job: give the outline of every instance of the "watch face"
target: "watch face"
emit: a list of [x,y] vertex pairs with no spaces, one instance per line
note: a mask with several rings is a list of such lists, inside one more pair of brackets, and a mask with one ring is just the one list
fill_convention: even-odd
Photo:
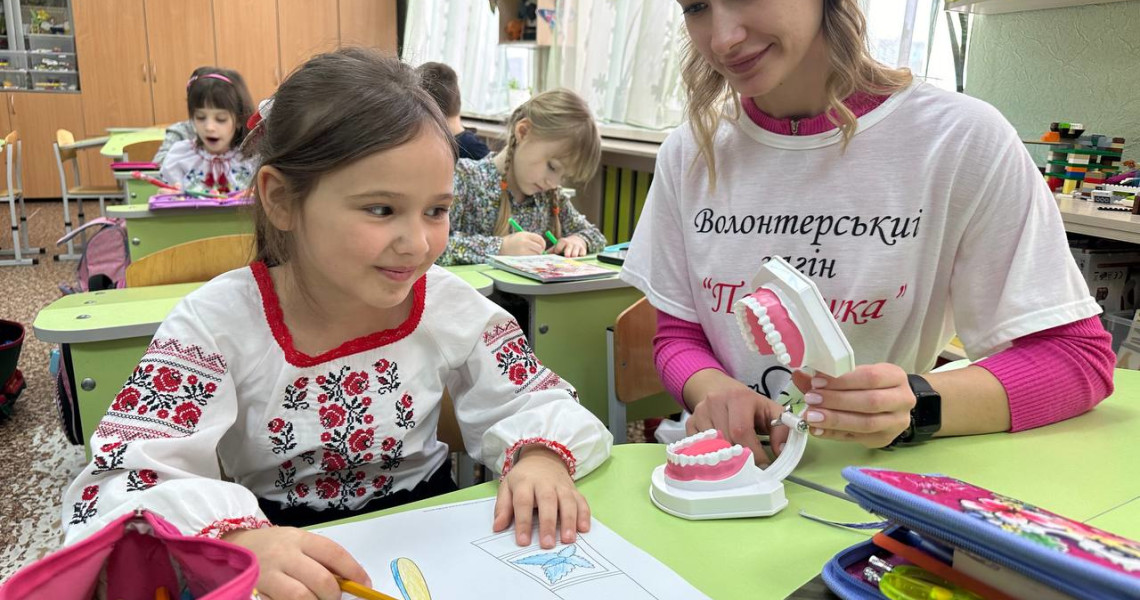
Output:
[[911,413],[914,426],[917,434],[931,434],[939,430],[941,425],[941,396],[937,393],[920,393],[917,398],[916,404]]

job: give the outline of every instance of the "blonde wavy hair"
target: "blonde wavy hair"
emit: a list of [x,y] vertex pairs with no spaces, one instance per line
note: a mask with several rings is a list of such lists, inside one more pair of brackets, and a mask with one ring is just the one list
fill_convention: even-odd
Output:
[[[842,101],[855,92],[862,92],[874,95],[888,95],[908,86],[914,78],[908,69],[887,67],[871,57],[866,41],[866,22],[857,0],[822,0],[824,5],[822,31],[828,46],[831,71],[826,83],[828,102],[827,117],[841,132],[844,150],[856,132],[858,118]],[[682,77],[688,94],[687,115],[700,151],[694,162],[703,158],[707,166],[710,190],[716,190],[716,161],[714,153],[714,138],[719,127],[725,107],[730,101],[736,111],[733,117],[738,119],[741,106],[739,96],[726,82],[724,77],[705,61],[687,35],[683,58]]]
[[[524,118],[530,123],[529,136],[549,141],[560,140],[564,142],[565,154],[559,159],[565,164],[565,180],[576,182],[586,182],[594,175],[601,158],[601,139],[591,111],[583,99],[569,89],[557,88],[538,94],[521,105],[513,111],[506,123],[506,145],[503,151],[506,155],[506,168],[502,175],[500,208],[493,235],[502,237],[510,233],[511,197],[506,185],[513,163],[518,141],[516,133],[517,126]],[[550,201],[552,225],[551,229],[556,238],[562,238],[560,216],[561,193],[559,188],[544,193]]]

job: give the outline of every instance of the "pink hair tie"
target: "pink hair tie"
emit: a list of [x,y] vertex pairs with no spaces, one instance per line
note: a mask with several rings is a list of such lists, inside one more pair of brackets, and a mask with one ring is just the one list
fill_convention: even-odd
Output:
[[187,88],[189,88],[193,83],[199,79],[209,78],[223,81],[227,83],[233,84],[232,80],[225,76],[221,74],[217,73],[210,73],[199,76],[195,75],[190,78],[187,83]]

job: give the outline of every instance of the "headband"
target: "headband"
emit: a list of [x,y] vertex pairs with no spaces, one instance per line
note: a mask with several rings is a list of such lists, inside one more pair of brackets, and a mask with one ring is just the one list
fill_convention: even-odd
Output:
[[202,75],[197,75],[191,76],[187,83],[187,89],[197,80],[207,78],[220,80],[228,83],[233,84],[232,80],[225,76],[219,73],[209,73]]

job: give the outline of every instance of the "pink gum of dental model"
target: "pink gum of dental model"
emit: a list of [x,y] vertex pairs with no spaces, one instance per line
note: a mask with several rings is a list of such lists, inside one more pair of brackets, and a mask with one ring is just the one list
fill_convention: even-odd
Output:
[[[776,294],[770,290],[761,287],[748,296],[766,308],[767,315],[775,329],[781,336],[780,342],[784,344],[787,354],[791,357],[790,368],[797,369],[803,366],[805,347],[803,336]],[[761,354],[766,355],[776,354],[767,340],[767,336],[758,320],[756,315],[749,310],[750,316],[746,319],[752,338]]]
[[[690,481],[694,480],[711,481],[719,481],[730,477],[752,462],[753,458],[751,450],[743,448],[741,454],[720,460],[715,464],[700,464],[680,465],[671,460],[666,464],[665,477],[679,481]],[[718,430],[715,437],[701,440],[676,450],[675,454],[690,457],[695,457],[704,455],[715,456],[720,450],[733,448]]]

